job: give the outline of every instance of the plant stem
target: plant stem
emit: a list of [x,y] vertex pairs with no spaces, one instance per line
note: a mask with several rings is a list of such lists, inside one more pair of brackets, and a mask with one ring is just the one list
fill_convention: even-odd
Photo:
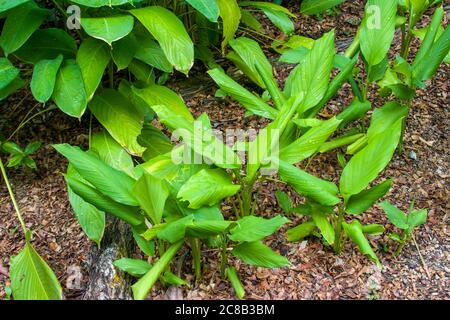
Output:
[[344,220],[344,209],[343,205],[339,205],[338,210],[338,215],[335,226],[335,237],[334,250],[337,255],[341,254],[342,240],[342,223]]
[[[52,110],[56,109],[57,108],[53,105],[35,114],[29,118],[27,120],[26,117],[27,117],[29,113],[26,116],[21,122],[17,128],[14,131],[8,138],[7,140],[11,140],[14,135],[29,122],[38,116]],[[36,106],[33,107],[33,108],[34,109]]]
[[191,253],[192,252],[193,263],[195,271],[195,276],[197,282],[201,279],[201,256],[200,243],[199,239],[190,238]]
[[224,236],[222,241],[223,241],[222,245],[221,256],[220,273],[222,278],[225,278],[225,274],[227,262],[228,262],[227,249],[227,245],[228,245],[227,241],[225,237]]
[[28,230],[26,226],[23,218],[21,214],[20,209],[17,202],[13,191],[6,172],[6,171],[2,160],[0,156],[0,169],[4,180],[6,185],[17,216],[20,223],[25,236],[27,235]]

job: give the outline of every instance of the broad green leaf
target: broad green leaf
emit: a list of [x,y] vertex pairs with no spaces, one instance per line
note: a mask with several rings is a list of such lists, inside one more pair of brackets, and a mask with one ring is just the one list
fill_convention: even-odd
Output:
[[91,204],[101,211],[111,214],[125,221],[133,226],[141,226],[144,221],[144,217],[139,212],[139,208],[122,204],[117,202],[106,196],[90,185],[82,181],[72,177],[66,176],[65,178],[67,183],[71,190],[85,201]]
[[162,256],[146,274],[136,283],[132,286],[132,290],[134,295],[134,300],[144,300],[147,295],[153,286],[161,275],[167,268],[172,260],[183,244],[183,241],[179,241],[181,242],[176,243],[169,247],[166,251]]
[[168,61],[178,70],[188,75],[188,73],[194,62],[194,50],[192,41],[186,31],[182,22],[171,11],[159,6],[152,6],[129,11],[137,18],[159,43],[166,56]]
[[114,16],[94,18],[81,18],[81,25],[87,34],[94,38],[99,39],[106,42],[111,46],[113,42],[117,41],[123,38],[129,34],[133,29],[134,24],[134,20],[132,16],[126,15],[120,16]]
[[43,259],[39,255],[30,243],[28,241],[17,256],[11,258],[10,267],[10,272],[11,284],[14,300],[62,300],[62,289],[55,274]]
[[233,267],[228,267],[226,270],[226,275],[228,279],[232,285],[235,292],[236,297],[239,299],[243,299],[245,295],[245,290],[238,276],[235,268]]
[[111,53],[112,58],[117,67],[118,71],[122,70],[128,67],[135,55],[138,47],[138,44],[135,36],[132,32],[125,37],[113,43]]
[[104,6],[108,6],[112,7],[113,6],[117,6],[128,3],[132,2],[132,0],[72,0],[70,1],[84,6],[98,8]]
[[244,37],[229,41],[231,46],[239,56],[243,62],[253,75],[258,75],[258,83],[260,79],[264,84],[264,88],[268,90],[275,104],[278,109],[282,107],[285,101],[283,94],[278,87],[278,85],[273,76],[272,67],[270,63],[267,59],[261,48],[257,42],[251,39]]
[[369,224],[367,225],[362,225],[362,230],[364,234],[377,235],[384,233],[385,229],[382,225],[376,224]]
[[338,137],[332,140],[321,145],[318,151],[318,152],[323,153],[333,150],[337,148],[351,144],[365,136],[364,134],[356,134],[347,136],[339,137]]
[[61,29],[48,28],[50,29],[41,29],[36,31],[20,49],[13,53],[21,60],[28,63],[35,64],[44,59],[55,59],[61,54],[67,59],[72,59],[76,57],[77,47],[75,40],[67,33]]
[[171,243],[175,243],[181,240],[185,237],[187,227],[193,225],[194,218],[192,214],[187,216],[186,216],[177,220],[166,223],[162,229],[157,232],[158,239],[162,239]]
[[96,95],[89,105],[89,108],[97,119],[117,142],[131,153],[135,155],[140,155],[146,150],[137,141],[137,137],[140,135],[143,124],[143,116],[136,112],[132,104],[122,95],[118,92],[112,89],[107,89]]
[[83,77],[87,98],[88,102],[92,99],[100,83],[106,68],[110,60],[110,50],[103,42],[92,38],[83,41],[78,51],[76,60],[81,70]]
[[90,149],[98,155],[99,159],[108,165],[116,169],[124,172],[128,174],[129,176],[134,177],[134,165],[132,157],[128,154],[124,148],[119,144],[105,131],[101,131],[92,135]]
[[162,218],[165,202],[169,195],[169,191],[164,181],[156,178],[145,172],[141,177],[136,183],[133,189],[133,192],[141,207],[147,214],[150,217],[153,224],[159,224]]
[[177,197],[184,201],[189,201],[189,208],[197,209],[206,205],[211,206],[216,204],[224,198],[232,196],[240,189],[240,185],[233,184],[229,175],[221,169],[204,169],[191,177],[181,188],[178,193]]
[[144,275],[149,271],[151,270],[152,266],[151,264],[144,260],[127,258],[121,258],[121,259],[114,261],[113,264],[115,267],[135,277],[140,277]]
[[388,164],[390,161],[398,144],[401,133],[402,119],[400,119],[396,122],[384,132],[369,138],[368,145],[352,157],[343,171],[340,180],[340,186],[341,192],[347,200],[352,195],[358,194],[368,186]]
[[340,122],[339,128],[344,128],[349,123],[357,120],[361,118],[370,110],[372,106],[370,102],[368,101],[361,102],[358,98],[354,98],[349,106],[345,108],[342,112],[337,115],[336,118],[342,120],[341,124]]
[[308,54],[310,50],[302,46],[296,48],[285,51],[279,59],[278,61],[286,63],[297,64],[302,63],[302,62]]
[[334,117],[330,119],[325,121],[319,126],[314,127],[310,129],[298,139],[289,145],[285,147],[280,150],[280,159],[287,162],[291,164],[297,163],[311,156],[318,151],[320,147],[337,129],[341,121]]
[[411,230],[416,227],[425,223],[427,219],[427,210],[425,209],[420,209],[422,210],[418,210],[410,212],[407,217],[407,222],[409,226],[410,231]]
[[305,96],[302,106],[302,113],[318,104],[324,96],[327,91],[330,74],[333,67],[333,59],[335,54],[334,41],[334,30],[327,33],[319,39],[315,41],[312,48],[301,64],[298,65],[290,74],[285,85],[285,95],[289,97],[300,92],[303,92]]
[[129,63],[128,67],[128,71],[135,76],[137,80],[144,82],[146,84],[150,85],[155,83],[155,74],[152,67],[145,63],[136,59],[134,59]]
[[257,241],[261,240],[277,231],[278,229],[289,221],[287,218],[286,218],[279,215],[271,219],[265,219],[260,217],[252,216],[248,216],[241,219],[236,222],[236,226],[231,229],[229,237],[232,241],[241,242],[250,242]]
[[135,241],[139,248],[145,255],[150,256],[154,256],[155,254],[155,245],[153,241],[146,240],[141,234],[141,232],[135,227],[133,228],[132,229],[132,234]]
[[279,268],[289,266],[289,261],[284,257],[275,252],[270,248],[262,243],[258,241],[254,242],[245,242],[238,245],[233,248],[232,254],[244,262],[248,264],[266,268]]
[[279,29],[283,32],[287,34],[291,34],[295,31],[295,27],[293,22],[290,19],[288,15],[280,11],[275,10],[267,8],[263,9],[262,10],[269,20]]
[[240,85],[230,77],[221,70],[217,68],[208,71],[208,73],[222,90],[243,105],[246,109],[254,114],[270,119],[274,119],[276,117],[277,111],[264,102],[263,100],[246,89]]
[[25,80],[24,80],[19,77],[17,77],[8,85],[3,89],[0,89],[0,101],[4,100],[6,98],[10,95],[22,88],[25,84],[26,83]]
[[426,80],[431,79],[436,72],[439,66],[448,54],[450,49],[450,28],[448,25],[444,32],[440,36],[434,43],[421,60],[414,65],[413,70],[413,76],[416,81],[422,81]]
[[361,252],[366,255],[381,268],[381,263],[370,245],[363,232],[363,227],[358,220],[354,220],[350,223],[342,222],[342,226],[345,232],[352,240],[358,247]]
[[408,219],[404,212],[399,209],[386,200],[380,204],[387,216],[390,222],[400,229],[407,229],[409,228]]
[[353,214],[358,214],[362,213],[370,208],[373,204],[387,193],[392,185],[392,179],[388,179],[383,182],[369,189],[363,191],[350,197],[346,205],[346,212]]
[[1,57],[0,60],[0,90],[4,89],[13,82],[14,78],[15,80],[19,74],[19,69],[15,68],[8,59]]
[[324,212],[316,210],[313,210],[311,215],[315,225],[319,228],[320,231],[327,243],[331,245],[334,244],[335,238],[335,232],[333,227],[329,221],[328,220],[327,216]]
[[425,34],[421,37],[422,43],[416,55],[414,60],[413,65],[414,66],[418,65],[420,61],[425,57],[428,52],[432,47],[434,43],[438,38],[440,36],[439,33],[441,26],[441,22],[443,17],[444,11],[442,7],[437,7],[433,15],[432,19],[426,30]]
[[39,27],[49,14],[49,10],[39,8],[34,2],[29,2],[15,9],[10,13],[9,13],[3,26],[0,38],[0,44],[6,56],[20,48]]
[[286,8],[278,4],[274,3],[259,1],[242,1],[238,3],[240,4],[239,5],[244,7],[249,6],[263,10],[264,9],[269,9],[273,11],[281,12],[293,18],[297,17]]
[[147,148],[143,154],[143,159],[148,160],[152,159],[160,155],[166,154],[172,150],[174,146],[171,144],[170,140],[162,131],[155,127],[150,125],[144,125],[140,135],[137,140],[140,145]]
[[301,3],[301,12],[307,15],[313,15],[320,14],[327,10],[332,8],[342,3],[345,0],[303,0]]
[[139,205],[133,194],[132,190],[136,181],[125,173],[113,168],[89,153],[83,151],[78,147],[74,147],[67,144],[54,145],[54,147],[57,151],[66,157],[83,178],[90,183],[103,194],[125,205],[135,206]]
[[230,40],[233,39],[236,32],[239,26],[241,17],[241,12],[238,4],[236,0],[216,0],[220,10],[220,16],[222,20],[223,24],[223,40],[221,46],[223,51]]
[[321,204],[330,206],[335,205],[340,202],[339,198],[337,197],[338,189],[335,184],[318,178],[298,168],[283,161],[280,161],[280,165],[279,172],[281,179],[289,184],[299,193],[307,197],[312,199]]
[[34,67],[33,74],[31,82],[31,90],[34,97],[38,102],[44,103],[48,101],[51,97],[53,93],[55,87],[56,79],[58,72],[63,60],[63,56],[59,55],[56,59],[50,60],[42,60],[37,63]]
[[307,221],[295,227],[288,230],[287,230],[286,234],[287,240],[292,242],[299,241],[303,240],[303,239],[311,234],[316,228],[314,221]]
[[167,59],[162,49],[157,42],[147,37],[145,38],[141,37],[137,39],[139,44],[136,51],[135,58],[144,62],[162,71],[169,73],[173,71],[172,65]]
[[224,233],[234,222],[230,221],[212,220],[207,220],[203,221],[194,221],[192,225],[188,225],[186,229],[186,236],[195,238],[204,239],[209,237],[213,237]]
[[253,16],[251,12],[247,10],[241,9],[241,22],[254,30],[258,32],[261,32],[262,30],[262,25],[258,19],[254,16]]
[[379,134],[382,134],[391,127],[399,120],[407,116],[409,110],[408,107],[399,104],[395,102],[387,102],[383,107],[375,109],[372,116],[371,121],[370,127],[367,131],[369,142]]
[[144,100],[137,96],[133,89],[132,85],[126,80],[122,79],[119,84],[118,90],[120,94],[121,94],[128,100],[129,100],[139,114],[144,116],[144,126],[145,128],[145,123],[149,122],[154,119],[156,115],[150,107]]
[[0,13],[16,7],[20,5],[30,1],[31,0],[0,0]]
[[75,60],[65,60],[58,72],[53,93],[53,99],[57,106],[65,113],[73,117],[80,118],[85,112],[87,105],[87,98],[83,78],[80,67]]
[[288,194],[279,190],[276,190],[275,193],[276,198],[279,205],[282,209],[284,213],[288,214],[291,212],[293,204],[292,205],[292,201]]
[[188,3],[203,15],[209,20],[212,22],[217,22],[217,20],[219,16],[219,8],[215,0],[186,0]]
[[378,64],[386,57],[395,33],[395,23],[397,7],[397,1],[373,0],[368,0],[365,7],[365,14],[360,31],[360,45],[362,53],[369,66],[374,66]]
[[[85,233],[89,239],[93,241],[99,246],[104,233],[105,223],[105,213],[96,208],[95,206],[87,202],[79,196],[68,186],[67,190],[68,194],[69,201],[77,219],[82,229]],[[67,171],[67,176],[74,178],[87,183],[71,165],[69,165]]]
[[164,105],[174,113],[182,117],[189,122],[195,121],[192,115],[182,99],[178,94],[166,87],[157,85],[150,85],[141,89],[133,87],[133,91],[143,100],[151,107],[157,105]]

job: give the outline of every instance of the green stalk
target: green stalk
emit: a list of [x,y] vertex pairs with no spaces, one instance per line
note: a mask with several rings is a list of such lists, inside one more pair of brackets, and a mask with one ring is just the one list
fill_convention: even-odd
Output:
[[197,239],[191,238],[190,240],[189,238],[192,255],[196,281],[199,281],[201,278],[201,254],[200,243],[199,239]]
[[227,241],[225,237],[223,237],[222,240],[221,260],[220,269],[220,273],[222,278],[225,278],[226,273],[226,268],[228,261],[227,245],[228,245]]
[[346,50],[344,54],[347,58],[353,58],[360,49],[360,30],[359,28],[355,36],[355,37],[352,42]]
[[23,218],[21,214],[20,209],[17,202],[13,191],[6,172],[6,171],[2,160],[0,156],[0,167],[2,175],[6,185],[12,202],[17,216],[20,223],[25,236],[27,237],[28,230],[26,226]]
[[133,295],[135,300],[144,300],[151,289],[161,275],[166,269],[178,251],[179,251],[183,244],[183,241],[180,241],[172,245],[168,249],[164,254],[142,278],[132,286]]
[[338,215],[335,226],[335,237],[334,250],[337,255],[339,255],[341,251],[342,243],[342,224],[344,220],[344,214],[345,214],[343,205],[339,205],[338,210]]

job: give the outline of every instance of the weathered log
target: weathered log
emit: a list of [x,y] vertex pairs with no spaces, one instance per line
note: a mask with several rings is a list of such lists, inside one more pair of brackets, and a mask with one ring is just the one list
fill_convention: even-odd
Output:
[[83,296],[83,300],[128,300],[132,299],[131,288],[131,280],[129,276],[118,270],[113,266],[113,262],[123,257],[130,257],[135,251],[135,242],[133,238],[131,230],[128,224],[114,217],[107,215],[105,232],[99,249],[95,244],[92,248],[89,259],[90,269],[89,274],[89,282],[86,290]]

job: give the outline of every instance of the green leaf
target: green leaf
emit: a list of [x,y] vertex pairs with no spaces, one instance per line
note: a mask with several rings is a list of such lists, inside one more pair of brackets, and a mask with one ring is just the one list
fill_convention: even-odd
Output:
[[400,229],[407,229],[409,228],[408,219],[404,212],[399,209],[386,200],[380,204],[387,216],[390,222]]
[[97,88],[100,84],[105,70],[110,60],[110,50],[103,42],[92,38],[83,41],[78,51],[76,60],[82,72],[87,98],[89,102],[93,97]]
[[134,165],[132,157],[128,154],[124,148],[119,144],[105,131],[101,131],[94,134],[91,139],[91,144],[90,149],[98,155],[99,159],[108,165],[116,169],[124,172],[128,174],[129,176],[134,177]]
[[251,265],[268,268],[279,268],[289,266],[289,261],[284,257],[276,253],[270,248],[262,243],[258,241],[254,242],[245,242],[238,245],[233,248],[232,254],[244,262]]
[[397,1],[372,0],[368,0],[365,7],[365,14],[360,31],[360,44],[362,53],[369,66],[374,66],[378,64],[386,57],[395,33],[395,23],[397,7]]
[[127,222],[133,226],[138,226],[142,225],[144,221],[144,217],[139,214],[139,208],[121,204],[104,195],[90,185],[82,181],[72,177],[66,176],[65,178],[68,185],[73,191],[76,194],[88,203],[93,205],[100,210],[113,215]]
[[2,32],[0,38],[0,44],[6,56],[20,48],[39,27],[49,14],[51,10],[41,9],[33,2],[29,2],[15,9],[8,14],[6,21],[3,26]]
[[262,30],[262,25],[258,19],[253,16],[251,12],[247,10],[241,9],[241,22],[254,30],[258,32],[261,32]]
[[125,37],[113,43],[111,52],[112,58],[117,67],[118,71],[125,69],[129,66],[135,55],[138,47],[138,44],[135,36],[132,32]]
[[182,22],[171,11],[159,6],[152,6],[129,11],[137,18],[159,43],[166,56],[168,61],[175,67],[175,69],[187,74],[192,66],[194,61],[194,50],[192,41],[186,31]]
[[144,62],[162,71],[169,73],[173,71],[172,65],[167,59],[162,49],[157,42],[153,40],[149,37],[141,37],[137,39],[139,44],[135,56],[135,58]]
[[219,15],[219,8],[215,0],[186,0],[188,3],[203,15],[209,20],[212,22],[217,22]]
[[216,204],[224,198],[232,196],[240,189],[240,185],[236,185],[232,183],[231,178],[226,172],[221,169],[204,169],[191,177],[181,188],[178,193],[177,198],[179,198],[183,201],[189,201],[189,208],[197,209],[205,205],[211,206]]
[[364,137],[364,134],[355,134],[353,135],[338,137],[332,140],[321,145],[318,151],[318,152],[323,153],[336,149],[340,147],[348,145],[353,143]]
[[371,135],[371,128],[376,128],[371,125],[368,132],[368,145],[352,157],[343,171],[340,180],[340,186],[341,192],[345,198],[359,193],[367,187],[370,182],[374,180],[381,171],[387,166],[391,159],[398,144],[401,135],[402,117],[383,132]]
[[276,10],[270,9],[266,8],[268,9],[262,9],[262,10],[269,20],[279,29],[283,32],[287,34],[291,34],[295,31],[295,27],[293,22],[290,19],[288,15],[282,12]]
[[136,283],[132,286],[132,290],[134,295],[134,300],[144,300],[148,293],[161,275],[167,268],[172,260],[176,254],[180,249],[184,241],[179,241],[181,242],[176,243],[169,247],[163,255],[145,275]]
[[87,34],[94,38],[99,39],[106,42],[111,46],[113,42],[117,41],[123,38],[129,34],[133,29],[134,24],[134,20],[132,16],[126,15],[116,16],[93,18],[81,18],[81,25]]
[[220,10],[220,16],[222,20],[223,24],[223,40],[221,45],[223,52],[224,50],[230,40],[233,39],[236,32],[239,26],[241,17],[241,12],[236,0],[216,0]]
[[0,0],[0,13],[11,9],[16,7],[20,5],[30,1],[31,0]]
[[233,267],[228,267],[226,270],[226,275],[232,286],[238,299],[243,299],[245,295],[245,290],[238,276],[235,268]]
[[344,128],[349,123],[357,120],[361,118],[370,110],[372,106],[370,102],[368,101],[361,102],[358,98],[354,98],[349,106],[345,108],[342,112],[337,115],[336,118],[342,120],[342,121],[339,126],[339,128]]
[[50,29],[41,29],[36,31],[21,48],[14,53],[18,58],[27,63],[35,64],[44,59],[55,59],[61,54],[67,59],[72,59],[76,57],[77,47],[75,40],[67,33],[61,29],[48,28]]
[[133,276],[134,277],[141,277],[151,270],[152,266],[151,264],[144,260],[135,259],[127,258],[121,258],[121,259],[114,261],[113,264],[115,267]]
[[410,231],[411,230],[416,227],[425,223],[426,223],[427,219],[427,210],[425,209],[420,209],[422,210],[411,211],[407,217],[407,222],[409,226]]
[[329,221],[328,222],[327,216],[324,212],[316,210],[312,210],[312,218],[314,222],[314,223],[319,229],[324,238],[329,245],[330,245],[334,244],[335,238],[335,232],[333,227]]
[[426,80],[431,79],[436,72],[439,66],[448,54],[450,49],[450,27],[447,26],[445,30],[428,51],[424,57],[413,66],[413,77],[418,81],[422,81]]
[[10,95],[14,93],[20,89],[24,86],[26,82],[25,81],[19,77],[18,77],[15,79],[8,85],[3,89],[0,89],[0,101],[1,101],[6,98]]
[[[68,186],[67,190],[68,194],[68,198],[72,208],[79,223],[82,229],[88,237],[89,239],[93,241],[99,246],[104,233],[105,223],[105,213],[96,208],[95,206],[87,202],[79,196]],[[67,176],[87,183],[71,165],[69,164],[67,171]]]
[[314,15],[323,13],[323,12],[336,6],[343,2],[345,0],[303,0],[301,3],[301,12],[307,15]]
[[31,83],[31,90],[34,97],[38,102],[44,103],[48,101],[51,97],[53,93],[55,87],[56,79],[58,72],[63,60],[63,56],[59,55],[56,59],[50,60],[42,60],[37,63],[34,68]]
[[108,6],[112,7],[113,6],[117,6],[131,2],[131,0],[71,0],[71,2],[72,2],[83,5],[84,6],[98,8],[104,6]]
[[292,201],[289,196],[289,195],[284,192],[280,191],[281,190],[276,190],[275,193],[278,203],[282,209],[284,213],[288,214],[291,212],[292,208]]
[[42,143],[42,142],[39,141],[35,141],[27,145],[24,151],[25,154],[30,155],[34,153],[41,147]]
[[388,179],[383,182],[369,189],[363,191],[358,194],[351,196],[346,205],[346,212],[353,214],[358,214],[362,213],[370,208],[373,204],[387,193],[392,185],[392,179]]
[[22,148],[17,144],[11,141],[5,141],[1,146],[2,151],[11,154],[23,154],[24,152]]
[[320,125],[310,129],[304,134],[299,138],[292,143],[285,147],[280,150],[280,159],[287,162],[291,164],[297,163],[311,156],[318,151],[321,146],[337,129],[341,121],[335,117],[325,121]]
[[140,250],[146,255],[149,256],[154,256],[155,254],[155,246],[153,241],[146,240],[143,236],[141,236],[140,232],[138,232],[136,228],[132,228],[132,231],[133,237]]
[[80,118],[85,112],[87,105],[87,98],[81,69],[75,60],[66,60],[59,70],[57,75],[53,95],[53,99],[57,106],[65,113],[73,117]]
[[186,229],[186,236],[190,237],[195,238],[203,239],[216,236],[224,233],[234,222],[230,221],[216,220],[207,220],[203,221],[194,221],[192,225],[188,225]]
[[350,223],[342,222],[342,226],[345,232],[352,240],[358,247],[361,252],[366,255],[381,268],[381,263],[370,245],[369,241],[365,237],[363,231],[363,227],[358,220],[354,220]]
[[161,278],[162,278],[165,283],[177,286],[181,286],[183,285],[189,287],[190,287],[189,283],[184,280],[180,278],[174,274],[168,271],[166,271]]
[[257,241],[261,240],[277,231],[278,229],[289,221],[287,218],[286,218],[279,215],[271,219],[265,219],[260,217],[252,216],[248,216],[241,219],[236,222],[236,226],[230,230],[229,238],[233,241],[240,242],[250,242]]
[[376,224],[367,224],[369,225],[364,225],[362,226],[362,230],[364,234],[377,235],[384,233],[385,229],[382,225]]
[[189,122],[195,121],[192,115],[182,99],[178,94],[166,87],[157,85],[150,85],[146,87],[141,89],[134,87],[133,86],[133,90],[136,94],[139,97],[147,103],[151,107],[157,105],[163,105],[174,113],[182,117]]
[[192,214],[181,218],[177,219],[179,220],[172,221],[164,225],[164,226],[161,230],[157,230],[157,235],[158,239],[162,239],[171,243],[175,243],[181,240],[185,237],[187,227],[193,225],[194,218]]
[[280,161],[280,165],[279,172],[281,179],[289,184],[299,193],[307,197],[312,199],[321,204],[329,206],[333,206],[340,202],[339,198],[337,197],[338,189],[336,185],[328,181],[322,180],[298,168],[283,161]]
[[140,205],[151,219],[153,224],[159,224],[162,218],[165,202],[169,195],[169,191],[164,181],[156,178],[145,172],[141,177],[136,183],[133,189],[134,195],[138,201]]
[[332,30],[314,42],[314,44],[312,48],[301,64],[298,65],[290,74],[285,85],[285,95],[289,97],[300,92],[304,93],[305,97],[301,105],[302,109],[301,111],[304,112],[318,104],[324,96],[327,91],[330,74],[333,67],[333,59],[335,54],[334,41],[334,30]]
[[221,70],[217,68],[208,71],[208,73],[219,86],[220,88],[233,98],[243,105],[246,109],[254,114],[270,119],[274,119],[276,117],[277,111],[264,102],[263,100],[246,89],[240,85]]
[[408,115],[409,108],[405,106],[399,104],[395,102],[387,102],[382,108],[378,108],[374,111],[371,119],[371,123],[367,132],[369,143],[376,137],[380,134],[384,133],[397,123],[400,120]]
[[133,188],[136,181],[123,172],[113,168],[89,153],[84,152],[78,147],[74,147],[67,144],[54,145],[54,147],[57,151],[66,157],[83,178],[93,185],[97,189],[106,196],[113,198],[116,201],[125,205],[135,206],[139,205],[133,194]]
[[131,103],[122,95],[118,92],[112,89],[107,89],[96,95],[89,105],[89,108],[97,119],[117,142],[131,153],[135,155],[141,155],[146,149],[137,143],[137,138],[140,134],[143,126],[143,115],[141,115],[136,111]]
[[172,150],[174,146],[171,143],[169,138],[159,129],[153,126],[149,125],[144,125],[140,135],[137,140],[140,145],[147,148],[143,155],[143,160],[149,160],[161,155],[168,153]]
[[10,267],[10,272],[11,284],[14,300],[62,300],[62,289],[55,274],[43,259],[39,255],[35,250],[31,244],[27,242],[24,247],[17,256],[11,258]]
[[286,234],[287,240],[291,242],[300,241],[311,234],[316,228],[314,221],[307,221],[295,227],[288,230],[287,230]]
[[4,89],[13,82],[14,78],[15,80],[19,74],[19,70],[13,66],[9,60],[5,58],[1,57],[3,58],[0,58],[0,90]]

